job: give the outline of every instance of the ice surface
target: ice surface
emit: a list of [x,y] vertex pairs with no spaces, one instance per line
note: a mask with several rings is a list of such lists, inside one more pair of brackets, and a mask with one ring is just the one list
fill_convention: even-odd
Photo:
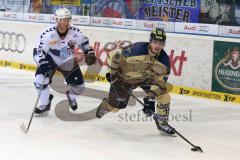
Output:
[[[21,122],[27,124],[35,102],[37,94],[33,85],[34,73],[7,68],[0,68],[0,159],[5,160],[72,160],[80,159],[83,160],[154,160],[164,159],[173,160],[208,160],[239,159],[240,155],[240,107],[239,105],[177,95],[172,94],[170,124],[196,145],[201,146],[205,153],[192,152],[190,146],[179,137],[172,138],[160,135],[154,123],[151,119],[146,119],[143,115],[137,116],[141,106],[137,103],[135,107],[130,106],[126,109],[114,114],[112,113],[99,120],[95,119],[84,121],[65,121],[56,116],[55,111],[55,106],[61,101],[66,99],[65,95],[52,91],[55,96],[53,102],[50,114],[46,117],[34,118],[29,132],[26,136],[20,129]],[[78,99],[80,113],[96,108],[102,100],[99,99],[80,96]],[[101,83],[85,83],[88,87],[101,89],[107,91],[108,85]]]

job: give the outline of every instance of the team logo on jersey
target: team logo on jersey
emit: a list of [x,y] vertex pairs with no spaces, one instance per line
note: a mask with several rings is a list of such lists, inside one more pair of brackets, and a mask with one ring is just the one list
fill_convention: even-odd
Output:
[[233,91],[240,91],[240,48],[236,47],[228,49],[228,50],[223,59],[220,60],[217,64],[215,70],[215,76],[220,85],[226,89]]
[[61,49],[60,52],[59,58],[60,60],[64,60],[67,59],[68,55],[69,57],[69,49],[66,47],[65,47]]

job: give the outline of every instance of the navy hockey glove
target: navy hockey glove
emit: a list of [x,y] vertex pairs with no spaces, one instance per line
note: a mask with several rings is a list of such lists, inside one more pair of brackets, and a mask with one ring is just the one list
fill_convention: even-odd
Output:
[[51,65],[47,59],[45,58],[43,58],[39,60],[39,67],[41,71],[44,75],[44,76],[49,77],[52,73],[53,69]]
[[144,108],[142,110],[146,115],[147,117],[152,116],[152,115],[155,111],[155,98],[153,97],[147,96],[143,98],[144,102]]
[[107,74],[106,72],[106,78],[108,82],[113,83],[117,80],[117,76],[108,72]]

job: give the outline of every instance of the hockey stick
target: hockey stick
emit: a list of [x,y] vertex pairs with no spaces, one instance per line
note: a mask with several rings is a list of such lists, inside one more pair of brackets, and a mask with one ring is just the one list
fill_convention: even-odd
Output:
[[[168,124],[168,123],[163,120],[163,121],[165,124],[166,125],[175,131],[176,134],[178,135],[185,141],[193,147],[192,149],[191,147],[191,151],[196,151],[203,152],[203,151],[200,146],[197,146],[193,144],[181,134],[175,129]],[[136,100],[144,107],[144,103],[141,101],[133,94],[129,91],[123,87],[121,85],[121,89],[122,88],[127,92]],[[158,119],[161,119],[159,114],[155,113],[156,112],[151,111],[151,114]]]
[[41,88],[40,89],[38,96],[33,109],[29,122],[27,128],[24,123],[21,124],[20,128],[26,135],[28,132],[32,121],[35,111],[36,108],[41,95],[42,91],[44,87],[44,84],[46,77],[45,75],[44,77]]

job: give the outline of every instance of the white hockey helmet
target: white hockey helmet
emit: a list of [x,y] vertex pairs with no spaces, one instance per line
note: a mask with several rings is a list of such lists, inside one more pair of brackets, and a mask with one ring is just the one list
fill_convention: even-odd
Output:
[[72,17],[71,12],[66,8],[60,8],[56,10],[55,15],[57,21],[59,21],[61,19],[71,19]]

